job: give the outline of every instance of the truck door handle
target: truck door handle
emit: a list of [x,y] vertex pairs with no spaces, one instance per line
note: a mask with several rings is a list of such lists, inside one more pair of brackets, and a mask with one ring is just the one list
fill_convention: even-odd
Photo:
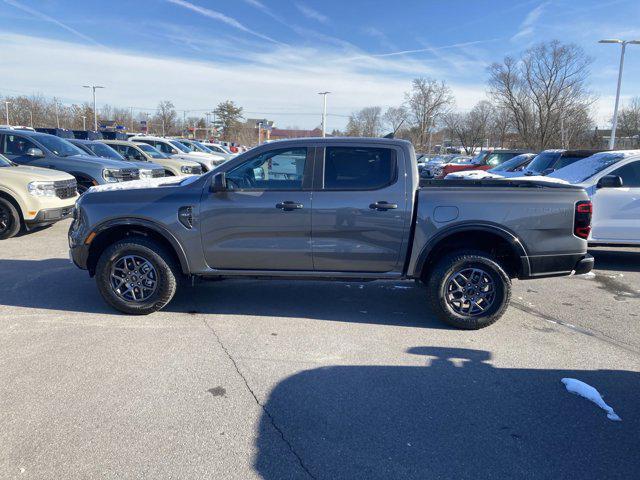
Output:
[[281,209],[285,211],[292,211],[297,209],[301,209],[303,208],[303,204],[298,203],[291,201],[286,201],[276,204],[276,208]]
[[369,205],[369,208],[375,210],[380,211],[384,211],[398,208],[398,204],[389,203],[385,201],[378,201],[380,202],[373,203]]

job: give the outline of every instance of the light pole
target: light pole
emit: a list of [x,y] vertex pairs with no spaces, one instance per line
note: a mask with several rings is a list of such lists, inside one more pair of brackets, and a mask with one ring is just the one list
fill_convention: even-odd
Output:
[[10,125],[9,116],[9,106],[11,103],[12,102],[5,101],[6,119],[6,123],[8,127]]
[[263,122],[259,122],[257,123],[258,129],[258,147],[261,143],[261,134],[262,126]]
[[33,128],[33,110],[30,109],[29,111],[30,117],[30,127]]
[[97,121],[96,100],[96,89],[101,89],[105,88],[104,86],[94,85],[84,85],[83,88],[88,88],[92,89],[93,99],[94,122],[94,130],[97,131],[98,129]]
[[86,130],[86,117],[84,114],[81,118],[83,119],[83,130],[87,131]]
[[625,50],[627,44],[640,44],[640,40],[631,40],[610,39],[600,40],[599,43],[606,43],[621,44],[621,52],[617,85],[616,97],[615,102],[611,134],[609,144],[609,149],[614,149],[617,124],[618,110],[622,76],[623,70]]
[[332,92],[326,91],[324,92],[319,92],[318,94],[323,96],[323,103],[322,124],[322,137],[326,137],[326,122],[327,100],[327,95],[331,93]]

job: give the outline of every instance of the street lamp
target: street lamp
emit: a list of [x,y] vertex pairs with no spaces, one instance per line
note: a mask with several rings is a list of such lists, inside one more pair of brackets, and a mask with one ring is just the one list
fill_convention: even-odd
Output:
[[5,101],[6,119],[6,123],[8,127],[10,125],[9,116],[9,105],[12,103],[8,101]]
[[87,116],[83,115],[81,117],[83,120],[83,130],[87,131],[86,130],[86,117]]
[[92,89],[93,99],[94,122],[94,130],[96,131],[98,130],[97,121],[96,100],[96,89],[102,89],[106,88],[104,86],[94,85],[84,85],[83,88],[88,88]]
[[326,137],[326,122],[327,100],[327,95],[331,93],[332,92],[326,91],[324,92],[319,92],[318,94],[323,96],[323,104],[322,125],[322,137]]
[[606,43],[621,44],[621,53],[617,85],[617,89],[615,103],[612,126],[611,135],[609,143],[609,149],[614,149],[617,124],[618,110],[620,93],[625,51],[627,44],[640,44],[640,40],[631,40],[610,39],[600,40],[599,43]]

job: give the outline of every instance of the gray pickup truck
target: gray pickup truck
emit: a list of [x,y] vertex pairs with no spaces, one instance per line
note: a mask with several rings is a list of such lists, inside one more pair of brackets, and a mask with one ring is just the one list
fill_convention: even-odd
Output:
[[173,298],[179,280],[191,277],[210,279],[246,277],[364,281],[413,279],[424,282],[431,311],[444,321],[459,328],[476,329],[490,325],[502,316],[509,303],[512,278],[524,279],[590,272],[594,260],[587,252],[587,237],[590,229],[591,205],[585,190],[570,185],[534,180],[427,181],[420,185],[414,149],[409,142],[394,139],[329,138],[281,141],[263,145],[244,153],[200,177],[130,182],[126,187],[97,187],[80,198],[69,233],[70,253],[75,264],[95,277],[103,298],[116,309],[129,314],[148,314],[164,307]]

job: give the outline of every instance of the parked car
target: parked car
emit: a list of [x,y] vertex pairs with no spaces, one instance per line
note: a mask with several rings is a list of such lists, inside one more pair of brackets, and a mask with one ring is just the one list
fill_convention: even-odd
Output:
[[589,240],[589,244],[627,244],[640,245],[640,150],[616,151],[598,153],[592,156],[575,162],[548,175],[551,178],[560,179],[585,188],[593,204],[593,218]]
[[202,174],[202,168],[200,164],[194,161],[171,157],[165,154],[148,144],[144,143],[136,143],[128,141],[112,140],[102,140],[101,142],[116,150],[119,154],[128,159],[136,161],[149,161],[162,166],[165,170],[165,176],[198,175]]
[[93,185],[134,180],[139,179],[139,169],[127,162],[88,155],[84,151],[62,138],[48,134],[28,131],[0,130],[0,153],[14,162],[22,165],[49,168],[66,172],[70,174],[76,179],[79,193],[84,192]]
[[469,170],[458,172],[454,172],[447,175],[444,179],[478,179],[494,177],[518,177],[523,175],[522,170],[535,158],[536,154],[532,153],[527,153],[525,154],[517,155],[494,168],[487,170]]
[[0,241],[14,236],[23,228],[27,230],[51,224],[63,219],[71,217],[75,202],[78,197],[76,180],[69,174],[53,170],[19,165],[0,155]]
[[488,170],[496,167],[516,156],[527,152],[520,150],[491,150],[483,150],[474,157],[473,157],[469,163],[454,165],[453,164],[445,166],[435,178],[445,178],[448,174],[468,170]]
[[206,153],[220,156],[227,160],[231,159],[238,155],[237,153],[232,153],[226,150],[221,146],[213,144],[205,144],[204,142],[200,142],[196,140],[188,139],[178,139],[181,143],[185,144],[188,148]]
[[555,149],[553,150],[546,150],[538,154],[528,166],[523,170],[523,174],[528,176],[539,175],[547,175],[582,159],[589,157],[603,150],[571,150]]
[[440,171],[440,166],[448,162],[456,156],[453,154],[447,154],[445,155],[436,155],[432,157],[424,163],[423,167],[419,170],[421,178],[434,178],[436,171]]
[[234,153],[227,147],[221,144],[209,142],[201,142],[202,144],[217,154],[238,156],[238,153]]
[[176,140],[167,138],[150,136],[142,135],[144,136],[134,136],[128,139],[133,142],[149,144],[162,152],[172,157],[196,161],[202,166],[204,172],[210,171],[219,165],[224,162],[224,158],[214,155],[204,154],[197,152],[192,152],[184,145]]
[[155,187],[139,181],[122,191],[100,186],[78,199],[76,217],[69,230],[71,256],[76,265],[95,276],[100,293],[110,306],[130,314],[146,314],[159,310],[172,299],[180,276],[209,278],[250,277],[309,279],[423,280],[431,308],[438,317],[456,327],[474,329],[485,327],[496,321],[508,307],[512,278],[531,278],[589,272],[594,260],[588,255],[585,231],[589,224],[589,199],[582,187],[535,180],[498,180],[477,187],[474,182],[426,181],[420,189],[412,144],[399,139],[328,138],[287,140],[258,146],[200,177],[154,180]]
[[75,139],[71,139],[68,141],[87,153],[87,154],[110,159],[129,162],[139,169],[139,175],[141,179],[148,178],[157,178],[165,176],[165,172],[164,167],[149,161],[144,157],[137,159],[124,157],[107,145],[100,141],[96,141]]

